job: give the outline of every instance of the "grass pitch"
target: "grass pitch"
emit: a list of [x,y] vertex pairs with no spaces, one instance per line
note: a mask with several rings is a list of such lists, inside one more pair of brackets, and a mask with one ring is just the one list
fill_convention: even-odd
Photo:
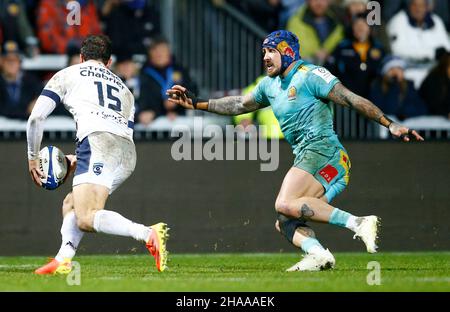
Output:
[[[287,273],[283,271],[299,260],[298,254],[206,254],[186,255],[178,254],[172,255],[169,264],[170,269],[162,274],[156,271],[153,258],[147,255],[123,256],[80,256],[75,258],[81,265],[81,286],[69,286],[66,281],[66,276],[38,276],[33,274],[34,269],[45,263],[46,257],[0,257],[0,291],[181,291],[212,291],[216,292],[237,291],[273,292],[335,291],[450,291],[450,252],[422,253],[381,253],[373,255],[362,253],[336,253],[336,268],[330,271],[314,272],[299,272]],[[380,265],[381,285],[370,286],[367,282],[367,276],[371,271],[366,268],[369,261],[378,261]]]

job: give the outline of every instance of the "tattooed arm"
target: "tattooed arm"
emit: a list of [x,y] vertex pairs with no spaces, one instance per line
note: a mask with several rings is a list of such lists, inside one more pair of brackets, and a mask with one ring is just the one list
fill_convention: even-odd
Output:
[[338,104],[354,109],[359,113],[367,118],[375,121],[388,128],[392,122],[392,121],[386,117],[382,111],[370,101],[352,92],[348,88],[344,87],[342,83],[337,83],[330,92],[327,98],[337,104]]
[[194,94],[190,93],[187,89],[178,85],[174,85],[171,89],[167,90],[167,95],[169,96],[169,100],[188,109],[196,109],[205,110],[223,115],[237,115],[254,111],[262,107],[261,105],[255,101],[252,94],[250,93],[243,96],[230,96],[217,99],[204,100],[197,98]]
[[260,104],[255,101],[251,93],[241,96],[230,96],[218,99],[211,99],[208,101],[208,105],[207,109],[208,111],[224,115],[237,115],[254,111],[260,108]]
[[401,138],[405,141],[409,141],[411,137],[419,141],[425,140],[414,130],[409,129],[392,121],[375,105],[370,101],[352,92],[340,83],[337,83],[333,88],[328,95],[328,99],[336,103],[356,110],[360,114],[388,128],[393,135]]

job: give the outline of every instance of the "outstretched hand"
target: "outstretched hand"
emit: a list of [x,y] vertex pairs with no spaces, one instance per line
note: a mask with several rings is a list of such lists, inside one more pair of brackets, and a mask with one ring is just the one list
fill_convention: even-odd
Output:
[[413,139],[417,141],[424,141],[424,138],[417,133],[417,131],[408,128],[393,122],[389,127],[389,130],[393,136],[397,137],[401,139],[405,142],[409,142],[412,138]]
[[174,86],[166,91],[166,95],[168,95],[168,101],[172,103],[174,103],[183,107],[187,109],[194,109],[194,105],[193,104],[192,99],[187,96],[187,90],[185,87],[178,85],[174,85]]

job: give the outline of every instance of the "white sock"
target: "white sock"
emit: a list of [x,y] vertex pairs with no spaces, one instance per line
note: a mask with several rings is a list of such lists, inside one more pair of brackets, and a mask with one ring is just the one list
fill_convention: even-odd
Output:
[[112,211],[104,210],[100,210],[95,213],[94,220],[94,228],[97,232],[102,233],[123,236],[131,237],[137,240],[146,242],[150,236],[151,230],[150,228],[143,225],[135,223],[127,219],[118,213]]
[[346,223],[345,227],[349,229],[355,233],[357,228],[359,225],[361,223],[356,220],[361,218],[351,215],[353,216],[350,216]]
[[302,241],[301,245],[301,249],[306,253],[311,254],[315,254],[319,253],[325,249],[323,247],[317,239],[310,237]]
[[313,246],[309,249],[308,254],[316,254],[320,253],[325,250],[321,245],[316,245],[318,246]]
[[72,259],[75,256],[76,250],[84,234],[77,226],[77,220],[74,211],[72,210],[63,218],[63,222],[61,227],[62,243],[59,251],[55,258],[57,261],[62,262],[66,258]]

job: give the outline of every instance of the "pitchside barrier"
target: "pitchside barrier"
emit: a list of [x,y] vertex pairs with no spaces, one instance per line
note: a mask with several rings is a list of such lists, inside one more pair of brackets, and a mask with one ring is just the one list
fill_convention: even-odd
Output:
[[[167,222],[172,230],[168,247],[170,251],[178,253],[218,252],[292,252],[296,251],[274,228],[276,217],[274,203],[284,176],[294,160],[289,146],[285,141],[279,141],[279,156],[277,169],[273,171],[261,171],[261,160],[196,160],[173,160],[173,140],[148,140],[143,138],[136,141],[138,160],[135,172],[109,199],[106,208],[117,211],[135,221],[149,225],[161,221]],[[448,219],[450,215],[450,144],[446,141],[430,141],[408,144],[392,141],[344,141],[352,162],[350,185],[332,204],[357,215],[377,214],[382,220],[380,251],[450,250]],[[60,245],[61,203],[71,188],[70,181],[55,191],[40,190],[32,183],[27,170],[26,143],[24,139],[0,140],[0,170],[1,174],[0,201],[0,255],[54,255]],[[86,235],[79,248],[79,254],[116,253],[120,254],[145,253],[144,247],[131,239],[101,235]],[[332,251],[364,251],[363,243],[352,239],[352,232],[329,225],[311,224],[321,242]],[[67,153],[73,153],[75,145],[71,140],[52,140],[45,138],[44,145],[54,144]],[[227,142],[223,148],[224,152],[239,143]],[[202,147],[207,143],[200,141]]]

